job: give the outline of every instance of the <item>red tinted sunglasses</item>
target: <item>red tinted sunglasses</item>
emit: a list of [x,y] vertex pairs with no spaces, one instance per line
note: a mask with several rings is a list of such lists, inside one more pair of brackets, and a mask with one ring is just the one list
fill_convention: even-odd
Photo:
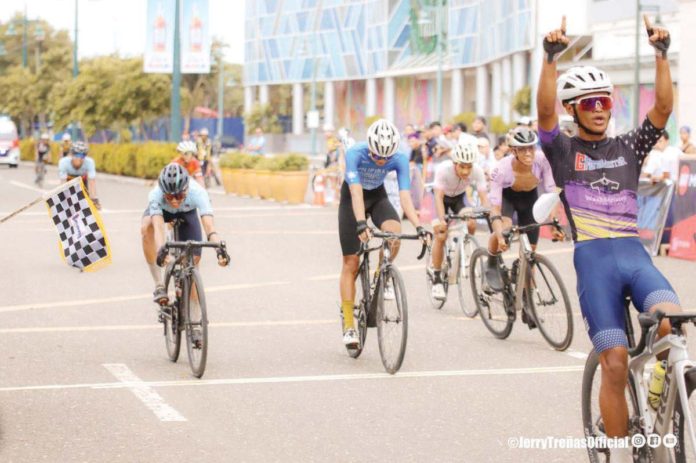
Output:
[[[613,101],[611,97],[607,96],[592,96],[578,99],[575,103],[579,105],[580,109],[587,112],[595,111],[596,109],[605,110],[611,110],[613,106]],[[598,108],[598,103],[602,107]]]
[[166,199],[170,201],[175,200],[180,201],[184,199],[186,195],[186,192],[181,192],[183,193],[173,194],[165,194],[165,199]]

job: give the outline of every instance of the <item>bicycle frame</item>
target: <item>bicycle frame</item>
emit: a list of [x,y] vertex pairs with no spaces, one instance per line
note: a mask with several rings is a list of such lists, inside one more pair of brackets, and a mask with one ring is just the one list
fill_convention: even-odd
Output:
[[[686,388],[685,373],[689,368],[696,367],[696,362],[689,359],[685,335],[670,334],[656,341],[658,323],[650,328],[648,332],[645,350],[629,361],[629,375],[634,380],[637,405],[642,427],[646,436],[653,433],[663,436],[670,431],[671,421],[678,393],[683,409],[688,410],[688,396]],[[663,391],[658,409],[653,422],[647,395],[648,386],[643,373],[648,360],[669,349],[667,370],[665,376]],[[685,421],[688,433],[684,434],[691,440],[692,445],[696,445],[696,436],[693,419],[690,413],[685,411]],[[668,449],[663,445],[652,450],[657,461],[671,461]],[[676,383],[677,388],[672,387]]]

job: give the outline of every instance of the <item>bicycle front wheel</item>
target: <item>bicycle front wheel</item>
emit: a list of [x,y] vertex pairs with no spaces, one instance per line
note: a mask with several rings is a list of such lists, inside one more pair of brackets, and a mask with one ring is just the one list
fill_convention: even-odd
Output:
[[181,328],[180,312],[181,299],[177,297],[175,283],[172,279],[170,265],[165,276],[165,286],[168,295],[169,301],[174,301],[162,313],[162,320],[164,325],[165,345],[169,359],[173,362],[177,362],[180,353],[181,341]]
[[692,417],[696,417],[696,394],[692,394],[696,387],[696,371],[692,370],[688,370],[685,374],[686,391],[688,398],[688,404],[683,404],[678,392],[677,393],[675,408],[673,414],[673,429],[677,439],[677,444],[674,448],[674,461],[677,463],[689,463],[696,462],[696,442],[691,442],[689,435],[689,429],[685,417],[686,412]]
[[[406,293],[402,277],[396,267],[392,266],[383,273],[382,281],[379,285],[376,320],[378,333],[378,343],[383,366],[388,373],[395,374],[400,368],[404,358],[407,341],[408,321]],[[394,299],[384,300],[384,285],[391,285],[394,295]]]
[[189,363],[193,375],[199,378],[203,375],[206,366],[208,343],[208,323],[204,291],[201,279],[198,270],[194,268],[192,271],[184,290],[184,295],[186,319],[185,320],[187,344]]
[[479,264],[476,268],[471,268],[471,258],[475,250],[480,247],[475,237],[469,236],[467,240],[459,245],[456,251],[461,254],[458,259],[459,263],[457,271],[457,289],[460,308],[467,317],[472,318],[476,316],[479,311],[478,306],[475,301],[475,292],[473,298],[469,297],[469,292],[472,286],[469,280],[472,278],[469,274],[473,274],[475,278],[480,279],[485,271],[485,267],[483,267],[483,260],[479,258]]
[[478,312],[486,328],[498,339],[505,339],[510,335],[513,325],[514,320],[508,313],[506,306],[505,296],[504,292],[496,292],[489,289],[485,277],[486,261],[488,257],[488,251],[484,248],[478,248],[473,253],[471,260],[469,271],[469,277],[471,285],[471,289]]
[[572,341],[573,333],[573,320],[570,302],[567,292],[560,275],[554,266],[545,256],[536,254],[528,272],[529,278],[525,295],[530,310],[544,339],[556,350],[563,351],[569,347]]

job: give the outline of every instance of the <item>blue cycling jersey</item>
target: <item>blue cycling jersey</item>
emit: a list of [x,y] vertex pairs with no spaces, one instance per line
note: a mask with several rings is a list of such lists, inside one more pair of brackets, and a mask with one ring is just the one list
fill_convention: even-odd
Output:
[[158,185],[149,194],[149,199],[148,212],[150,216],[155,215],[163,215],[163,211],[173,214],[189,212],[197,209],[201,216],[208,215],[213,215],[213,209],[207,191],[195,181],[190,181],[187,194],[179,208],[173,208],[166,200],[163,192]]
[[60,180],[66,180],[68,176],[73,177],[81,177],[86,175],[88,179],[96,179],[96,173],[95,162],[91,157],[87,156],[84,159],[82,164],[79,169],[75,169],[72,164],[72,157],[65,157],[61,158],[58,164],[59,176]]
[[386,163],[382,166],[377,165],[370,156],[367,143],[363,142],[356,144],[349,148],[345,155],[346,165],[346,181],[349,185],[360,184],[364,190],[373,190],[383,185],[385,178],[390,171],[396,171],[399,188],[399,190],[410,190],[409,158],[405,153],[398,152],[388,159]]

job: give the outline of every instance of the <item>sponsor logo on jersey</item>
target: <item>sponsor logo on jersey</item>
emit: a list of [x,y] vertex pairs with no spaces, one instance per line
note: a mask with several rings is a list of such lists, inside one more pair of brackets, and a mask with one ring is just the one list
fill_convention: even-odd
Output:
[[575,171],[592,171],[602,169],[610,169],[622,167],[628,165],[628,164],[624,157],[622,156],[617,159],[611,160],[603,159],[595,160],[584,154],[577,151],[575,158]]

